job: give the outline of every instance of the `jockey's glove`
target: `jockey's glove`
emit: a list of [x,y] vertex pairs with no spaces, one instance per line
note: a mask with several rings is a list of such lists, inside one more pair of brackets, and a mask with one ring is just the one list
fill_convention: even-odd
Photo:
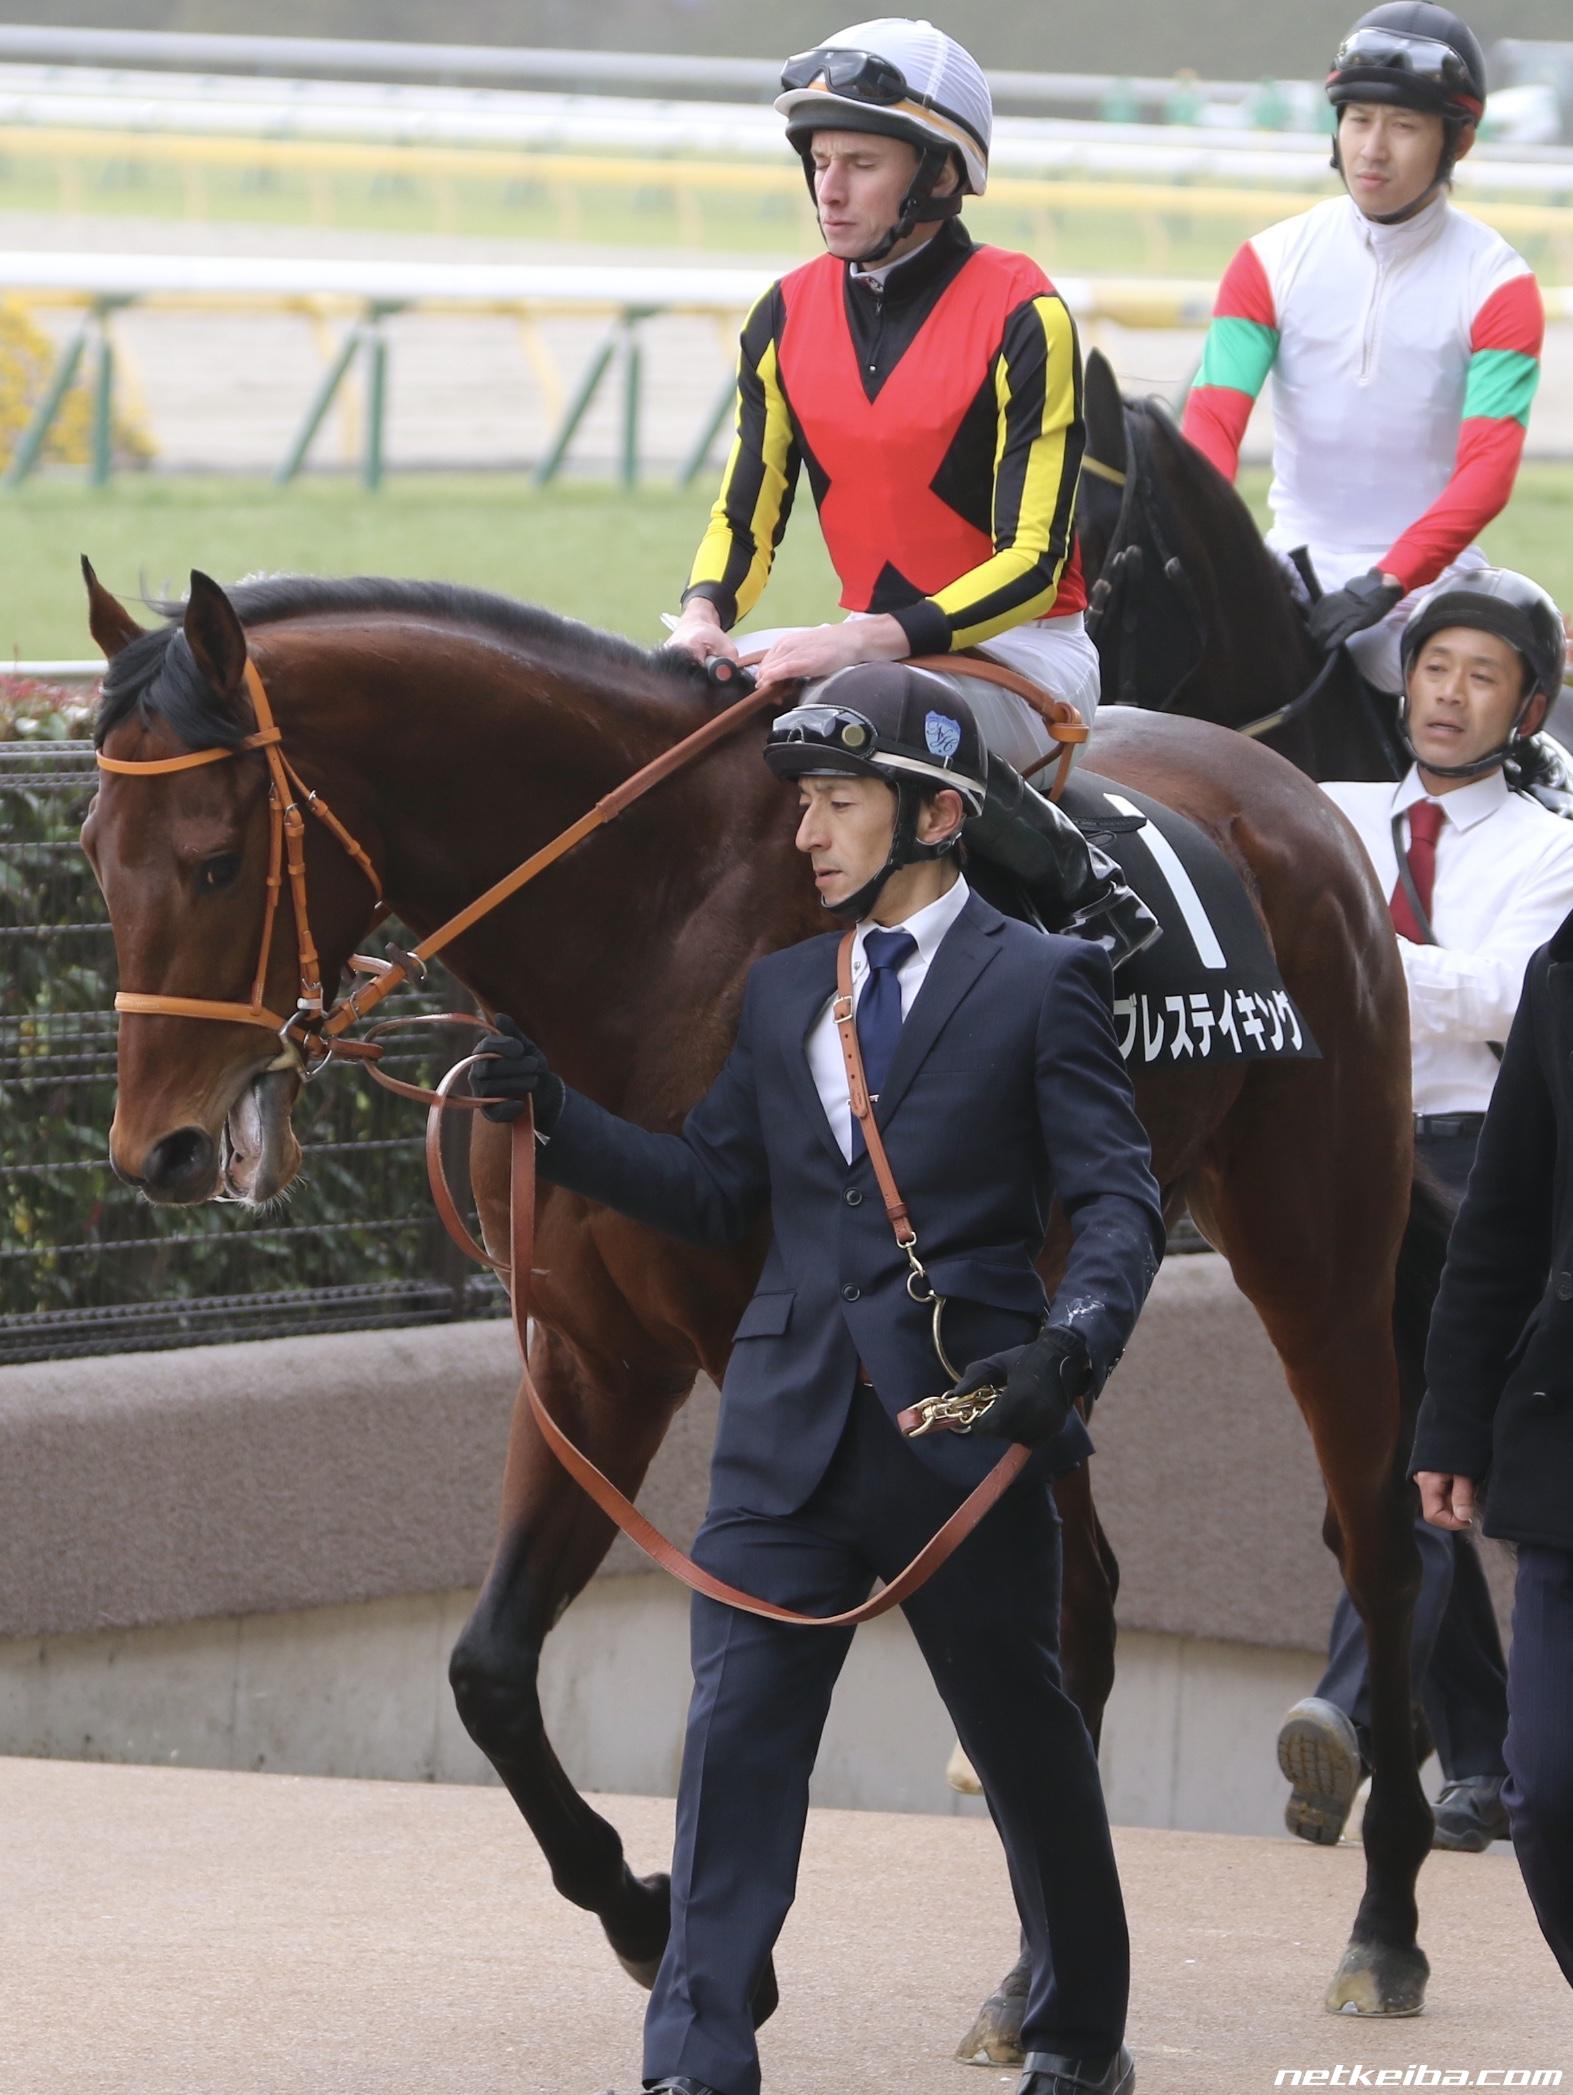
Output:
[[495,1019],[496,1031],[481,1038],[474,1052],[496,1058],[471,1073],[476,1094],[495,1100],[482,1109],[487,1119],[510,1124],[520,1116],[527,1102],[533,1102],[535,1127],[539,1133],[548,1136],[561,1114],[567,1092],[563,1081],[552,1072],[543,1053],[507,1014],[497,1013]]
[[1380,570],[1372,569],[1338,590],[1322,596],[1310,609],[1307,628],[1314,645],[1330,654],[1355,635],[1380,622],[1404,595],[1400,585],[1388,581]]
[[1084,1340],[1076,1332],[1051,1326],[1029,1343],[974,1362],[959,1377],[953,1395],[993,1385],[1002,1393],[976,1423],[972,1431],[1037,1449],[1055,1438],[1067,1424],[1077,1399],[1092,1393],[1096,1377]]

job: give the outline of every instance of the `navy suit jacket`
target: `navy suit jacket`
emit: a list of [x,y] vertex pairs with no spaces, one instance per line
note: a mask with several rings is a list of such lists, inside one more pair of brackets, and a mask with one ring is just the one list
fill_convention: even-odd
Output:
[[1409,1469],[1461,1474],[1486,1485],[1482,1526],[1487,1536],[1573,1551],[1573,1238],[1573,919],[1572,915],[1530,961],[1447,1257],[1425,1351],[1427,1386]]
[[[949,1298],[943,1337],[956,1366],[1032,1339],[1047,1321],[1081,1333],[1101,1384],[1125,1345],[1163,1253],[1164,1229],[1148,1148],[1113,1031],[1111,971],[1103,951],[1082,941],[1047,935],[1005,918],[974,893],[942,940],[905,1020],[876,1116],[933,1287]],[[712,1476],[712,1503],[770,1515],[795,1511],[822,1478],[844,1426],[860,1361],[890,1414],[948,1386],[933,1347],[929,1311],[915,1304],[867,1156],[844,1160],[812,1080],[804,1042],[835,989],[836,933],[767,956],[750,969],[736,1043],[722,1070],[676,1136],[640,1130],[571,1090],[539,1160],[542,1176],[669,1233],[709,1244],[742,1239],[769,1205],[774,1231],[755,1293],[738,1325],[727,1371]],[[1002,1452],[998,1440],[937,1433],[911,1445],[962,1489],[978,1481]],[[1066,1270],[1051,1308],[1034,1267],[1055,1197],[1065,1205],[1074,1238]],[[1054,1470],[1074,1466],[1092,1447],[1080,1419],[1073,1419],[1048,1456]]]

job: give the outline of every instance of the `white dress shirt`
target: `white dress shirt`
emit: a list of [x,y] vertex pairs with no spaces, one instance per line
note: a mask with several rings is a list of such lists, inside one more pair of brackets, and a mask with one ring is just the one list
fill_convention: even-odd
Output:
[[[917,947],[895,970],[901,993],[903,1022],[911,1009],[939,945],[963,909],[971,891],[961,875],[943,895],[899,924],[884,926],[866,918],[857,925],[852,958],[852,991],[855,1010],[870,972],[864,953],[864,941],[870,930],[898,930],[910,933]],[[807,1034],[805,1046],[814,1083],[835,1138],[848,1162],[852,1154],[852,1119],[845,1062],[833,1014],[834,996],[830,997]]]
[[[1430,947],[1399,938],[1410,1003],[1415,1111],[1423,1114],[1485,1111],[1499,1067],[1486,1042],[1504,1042],[1518,1003],[1527,962],[1573,909],[1573,823],[1556,816],[1531,797],[1510,791],[1499,770],[1434,798],[1446,816],[1438,838],[1434,889],[1429,913],[1438,944]],[[1428,797],[1414,766],[1396,787],[1386,782],[1329,782],[1323,789],[1355,826],[1384,894],[1390,898],[1399,878],[1391,818]]]

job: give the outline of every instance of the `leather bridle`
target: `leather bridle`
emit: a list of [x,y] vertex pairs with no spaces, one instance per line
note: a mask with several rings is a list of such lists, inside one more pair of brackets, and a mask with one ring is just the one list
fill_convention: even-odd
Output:
[[[232,746],[216,746],[163,759],[123,760],[97,753],[97,767],[110,774],[152,776],[187,771],[260,750],[269,768],[269,846],[262,930],[249,1003],[123,990],[116,994],[114,1008],[129,1015],[177,1016],[259,1026],[272,1032],[282,1043],[276,1067],[294,1067],[307,1074],[307,1063],[294,1029],[322,1023],[326,1014],[320,964],[311,929],[308,903],[303,806],[327,827],[369,881],[380,913],[383,909],[381,879],[369,855],[316,792],[307,787],[282,750],[282,733],[275,722],[263,679],[248,658],[243,677],[257,723],[256,730]],[[296,1014],[287,1018],[267,1008],[264,1001],[277,913],[287,867],[297,947],[298,995]]]

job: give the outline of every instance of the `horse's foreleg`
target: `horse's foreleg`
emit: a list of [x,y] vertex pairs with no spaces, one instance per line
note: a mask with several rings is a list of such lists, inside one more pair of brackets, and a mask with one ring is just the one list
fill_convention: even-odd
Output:
[[[1118,1564],[1093,1502],[1087,1464],[1055,1480],[1054,1491],[1062,1522],[1061,1664],[1066,1689],[1080,1710],[1096,1746],[1114,1678],[1115,1628],[1114,1604],[1118,1588]],[[983,2065],[1018,2065],[1022,2060],[1021,2030],[1030,1980],[1030,1959],[1024,1937],[1018,1960],[983,2004],[955,2054],[960,2061]]]
[[[615,1530],[544,1446],[522,1394],[511,1426],[499,1543],[476,1606],[451,1655],[450,1678],[462,1721],[509,1791],[539,1843],[559,1892],[600,1919],[612,1947],[630,1974],[648,1987],[664,1949],[669,1919],[667,1878],[636,1878],[627,1865],[619,1833],[581,1798],[559,1763],[544,1730],[537,1674],[544,1638],[602,1561]],[[692,1370],[644,1370],[593,1359],[538,1324],[531,1343],[531,1370],[550,1412],[626,1493],[633,1495],[689,1383]]]

